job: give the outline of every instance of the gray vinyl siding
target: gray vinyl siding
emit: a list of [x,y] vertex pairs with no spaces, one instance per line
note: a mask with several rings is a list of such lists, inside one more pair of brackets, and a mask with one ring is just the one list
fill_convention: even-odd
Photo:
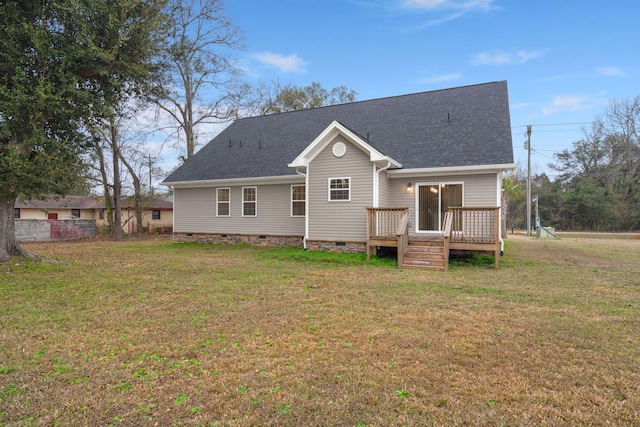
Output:
[[216,195],[215,188],[202,188],[192,189],[174,188],[174,222],[173,226],[175,232],[205,232],[205,225],[211,220],[211,216],[215,214],[215,201]]
[[[390,178],[390,201],[388,206],[395,207],[409,207],[410,215],[409,226],[411,231],[415,230],[415,219],[416,197],[417,184],[428,183],[444,183],[448,182],[463,183],[463,200],[464,206],[499,206],[499,202],[497,196],[497,174],[479,174],[477,175],[461,175],[397,178]],[[412,192],[407,192],[407,185],[411,181],[413,188]]]
[[378,192],[379,196],[379,200],[378,207],[390,207],[390,190],[389,179],[385,171],[379,173]]
[[[308,239],[313,240],[346,241],[366,241],[366,212],[365,207],[373,206],[373,166],[368,155],[355,146],[338,137],[334,140],[310,162],[307,172],[309,185],[308,192],[308,200],[309,224]],[[351,201],[328,201],[328,178],[346,178],[350,178],[351,188]],[[347,150],[344,156],[337,158],[332,153],[333,144],[339,140],[345,143]]]
[[[174,189],[174,232],[182,232],[228,234],[304,236],[304,217],[291,217],[291,184],[280,184],[276,185],[255,185],[220,187],[221,188],[230,188],[230,217],[216,217],[216,187],[187,189],[179,188]],[[255,186],[257,190],[257,217],[242,217],[242,187]]]

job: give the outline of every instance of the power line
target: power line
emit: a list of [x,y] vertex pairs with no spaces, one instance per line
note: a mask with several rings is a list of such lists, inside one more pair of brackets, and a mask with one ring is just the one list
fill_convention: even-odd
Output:
[[520,125],[512,126],[512,128],[526,128],[529,126],[560,126],[581,125],[592,124],[596,122],[568,122],[564,123],[553,123],[524,125]]
[[563,132],[579,132],[582,130],[580,129],[562,129],[560,130],[538,130],[535,132],[540,133],[544,133]]

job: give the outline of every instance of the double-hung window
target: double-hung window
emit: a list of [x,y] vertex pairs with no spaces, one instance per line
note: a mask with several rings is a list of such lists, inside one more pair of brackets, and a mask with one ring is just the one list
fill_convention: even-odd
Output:
[[152,220],[160,220],[161,218],[161,211],[159,210],[153,210],[152,213]]
[[329,190],[328,201],[350,201],[350,195],[351,185],[350,178],[346,177],[340,178],[329,178]]
[[14,218],[16,219],[20,219],[21,217],[21,213],[20,208],[14,208]]
[[242,190],[243,203],[242,208],[242,216],[247,217],[252,217],[257,216],[257,187],[243,187]]
[[305,185],[291,185],[291,216],[305,216],[306,204],[306,190]]
[[217,190],[216,211],[216,215],[224,217],[226,216],[230,216],[230,188],[218,188]]

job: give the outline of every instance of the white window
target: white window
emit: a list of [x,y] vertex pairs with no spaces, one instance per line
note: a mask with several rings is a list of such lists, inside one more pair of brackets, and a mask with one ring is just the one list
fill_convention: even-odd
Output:
[[242,187],[243,201],[243,205],[242,216],[249,217],[253,216],[257,216],[257,187]]
[[329,178],[329,194],[328,201],[350,201],[350,178],[346,177],[341,178]]
[[306,212],[306,189],[305,185],[291,185],[291,216],[305,216]]
[[217,188],[217,207],[216,216],[230,216],[230,188]]

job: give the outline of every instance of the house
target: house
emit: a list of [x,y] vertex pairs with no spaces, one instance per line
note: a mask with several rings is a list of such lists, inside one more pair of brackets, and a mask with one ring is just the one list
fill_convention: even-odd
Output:
[[[20,234],[22,241],[33,241],[38,239],[33,234],[41,235],[43,231],[49,235],[45,240],[59,240],[70,236],[89,237],[95,236],[96,230],[107,225],[107,221],[105,216],[106,208],[103,197],[91,196],[76,196],[72,195],[61,197],[52,196],[25,201],[18,199],[14,206],[14,218],[16,222],[16,226],[25,228],[24,232]],[[160,198],[153,198],[144,200],[142,213],[143,227],[148,232],[170,232],[172,228],[173,217],[172,212],[174,203]],[[64,236],[60,238],[56,237],[54,231],[47,232],[54,229],[49,226],[36,233],[35,230],[40,228],[26,225],[26,220],[45,221],[72,221],[90,221],[94,222],[93,231],[89,233],[73,234],[72,229],[79,229],[68,222],[64,228]],[[125,196],[122,200],[121,214],[123,231],[129,234],[136,233],[136,220],[132,197]],[[57,231],[62,227],[55,227]]]
[[[172,231],[173,219],[173,202],[159,198],[153,198],[145,197],[142,203],[142,228],[148,233],[166,233]],[[133,196],[123,196],[121,200],[121,218],[123,231],[127,234],[135,234],[137,229],[137,222],[134,205],[134,200]],[[108,223],[106,217],[106,206],[102,196],[99,201],[95,224],[99,227],[107,227]]]
[[[265,245],[294,245],[313,250],[363,252],[379,246],[397,246],[400,265],[410,266],[404,260],[407,246],[429,246],[431,241],[473,237],[478,245],[486,244],[488,234],[493,252],[501,240],[498,221],[501,199],[501,184],[503,173],[514,169],[507,83],[502,81],[236,120],[163,181],[174,193],[174,240],[224,243],[241,242]],[[467,242],[458,244],[458,249],[482,249]],[[450,209],[457,217],[446,220]]]
[[14,206],[14,218],[25,220],[73,220],[94,220],[96,211],[98,207],[98,199],[87,196],[70,196],[60,197],[48,196],[42,199],[36,199],[24,201],[18,198]]

